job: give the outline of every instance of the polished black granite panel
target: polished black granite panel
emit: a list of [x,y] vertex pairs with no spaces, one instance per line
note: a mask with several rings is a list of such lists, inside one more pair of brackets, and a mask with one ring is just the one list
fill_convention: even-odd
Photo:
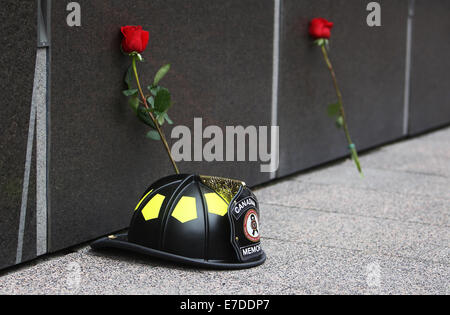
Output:
[[[147,62],[139,65],[142,80],[149,84],[158,68],[166,63],[172,63],[172,70],[163,82],[173,93],[174,107],[169,114],[177,125],[185,125],[193,129],[194,117],[203,117],[203,126],[217,125],[223,128],[228,125],[243,125],[268,126],[271,120],[272,56],[273,46],[273,0],[186,1],[180,0],[165,0],[151,1],[137,0],[79,1],[82,10],[81,27],[68,27],[66,21],[68,1],[54,1],[52,16],[51,114],[50,215],[50,247],[52,251],[92,239],[107,233],[124,228],[128,225],[135,205],[146,187],[159,178],[173,173],[162,145],[145,139],[146,128],[137,121],[121,92],[125,87],[122,80],[130,60],[118,51],[121,39],[120,26],[140,24],[151,33],[149,48],[143,55]],[[260,163],[185,162],[178,164],[183,173],[197,173],[239,178],[251,185],[269,181],[269,174],[260,173]],[[166,135],[170,135],[172,127],[165,127]]]
[[336,129],[333,120],[327,116],[327,106],[337,101],[331,78],[319,47],[313,45],[308,33],[309,21],[315,17],[323,17],[335,23],[330,44],[330,58],[334,66],[343,95],[345,107],[353,140],[359,149],[366,149],[402,137],[407,13],[407,1],[378,1],[382,9],[382,27],[369,27],[366,22],[369,12],[365,10],[368,2],[357,0],[324,0],[310,1],[284,0],[282,10],[279,103],[280,147],[280,176],[286,175],[347,155],[348,151],[344,133]]
[[[3,94],[0,110],[0,122],[1,126],[0,141],[0,269],[14,264],[16,259],[18,233],[27,142],[36,52],[36,8],[35,1],[4,0],[0,12],[0,27],[2,34],[0,41],[1,52],[0,57],[0,88]],[[35,232],[35,165],[32,166],[26,222],[25,226],[23,259],[28,260],[36,256]]]
[[411,69],[410,119],[409,130],[411,135],[423,132],[431,129],[450,124],[450,77],[449,73],[450,65],[449,53],[450,49],[450,42],[448,39],[448,35],[450,28],[450,21],[449,17],[450,9],[450,2],[445,0],[436,0],[430,1],[420,0],[416,0],[414,9]]

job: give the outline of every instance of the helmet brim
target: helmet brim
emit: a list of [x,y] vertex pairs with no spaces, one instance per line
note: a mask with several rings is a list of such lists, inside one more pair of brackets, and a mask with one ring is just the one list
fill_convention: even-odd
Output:
[[118,234],[113,237],[115,238],[105,237],[95,241],[90,245],[94,250],[101,249],[112,248],[129,251],[140,254],[146,255],[152,257],[186,265],[210,269],[230,270],[249,269],[263,264],[266,260],[266,255],[263,250],[261,254],[256,260],[254,260],[242,263],[240,262],[231,262],[209,261],[202,259],[196,259],[177,255],[158,250],[153,249],[133,243],[129,242],[127,234]]

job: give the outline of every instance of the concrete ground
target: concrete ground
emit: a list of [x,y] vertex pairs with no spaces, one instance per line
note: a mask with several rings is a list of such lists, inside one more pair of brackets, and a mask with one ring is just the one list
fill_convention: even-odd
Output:
[[341,162],[305,173],[293,176],[258,189],[255,192],[261,202],[263,246],[268,256],[267,262],[262,267],[241,271],[216,271],[187,268],[141,256],[135,256],[120,252],[95,252],[85,245],[68,252],[47,256],[27,264],[0,273],[0,294],[450,294],[450,288],[450,127],[414,139],[386,146],[363,155],[361,160],[365,173],[364,180],[359,177],[351,161]]

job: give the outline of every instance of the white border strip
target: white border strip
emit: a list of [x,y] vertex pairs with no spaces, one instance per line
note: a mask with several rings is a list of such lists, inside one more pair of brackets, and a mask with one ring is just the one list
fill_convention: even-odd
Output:
[[38,56],[36,56],[35,73],[33,86],[33,90],[30,114],[28,137],[27,146],[23,186],[20,214],[18,234],[18,238],[16,254],[16,264],[22,263],[24,235],[26,218],[29,184],[30,177],[31,163],[34,141],[36,118],[36,102],[35,104],[37,86],[38,84],[37,75],[39,67],[38,66]]
[[36,58],[33,87],[27,145],[26,157],[20,213],[16,257],[16,264],[23,262],[23,247],[26,221],[28,201],[29,185],[35,134],[36,132],[36,157],[37,161],[36,168],[36,252],[37,256],[44,255],[47,251],[47,75],[48,71],[47,64],[47,59],[48,49],[44,48],[38,48],[36,54]]
[[413,27],[413,20],[415,9],[415,0],[409,0],[408,13],[407,25],[406,56],[405,78],[404,97],[404,106],[403,135],[407,135],[409,131],[409,116],[410,104],[411,70],[411,62],[412,56],[411,58]]
[[[274,0],[274,24],[273,47],[273,67],[272,90],[272,101],[271,126],[278,126],[278,101],[279,79],[279,65],[280,43],[280,26],[281,4],[281,0]],[[271,173],[271,179],[275,179],[277,176],[277,171],[279,163],[279,138],[272,134],[271,139],[271,151],[278,150],[274,155],[273,153],[271,157],[276,157],[276,161],[272,158],[272,165],[271,169],[276,171]]]
[[38,98],[36,101],[37,110],[36,141],[37,142],[36,149],[36,203],[36,254],[39,256],[47,253],[47,168],[47,111],[47,81],[48,69],[47,60],[49,52],[47,48],[39,48],[38,51],[39,61],[41,67],[37,77],[39,83],[37,93]]

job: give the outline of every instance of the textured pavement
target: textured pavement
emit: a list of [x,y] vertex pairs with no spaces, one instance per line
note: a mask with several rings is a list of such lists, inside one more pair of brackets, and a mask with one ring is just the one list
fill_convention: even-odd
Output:
[[389,145],[364,154],[361,159],[365,174],[364,180],[360,178],[350,160],[343,161],[278,181],[254,190],[261,204],[262,243],[269,259],[264,265],[255,269],[239,271],[216,271],[188,268],[141,256],[130,255],[118,251],[94,252],[87,246],[81,246],[72,250],[44,257],[27,264],[0,272],[0,294],[450,294],[450,127],[420,137]]

